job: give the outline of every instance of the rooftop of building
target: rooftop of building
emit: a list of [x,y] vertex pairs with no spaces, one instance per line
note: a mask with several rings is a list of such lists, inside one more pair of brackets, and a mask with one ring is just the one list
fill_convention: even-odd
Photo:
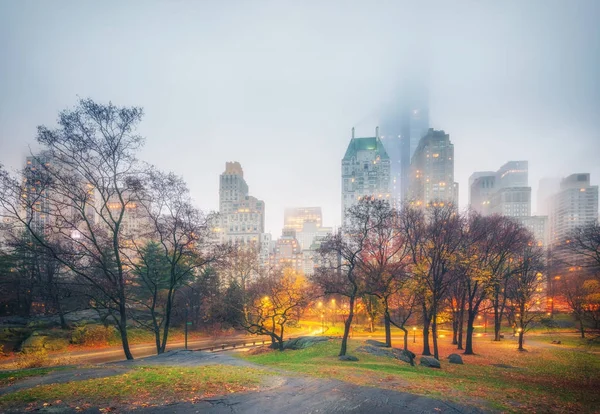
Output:
[[376,151],[381,160],[389,160],[389,157],[387,153],[381,140],[377,137],[363,137],[361,138],[352,138],[349,144],[346,152],[343,159],[349,159],[355,156],[358,152],[363,151]]

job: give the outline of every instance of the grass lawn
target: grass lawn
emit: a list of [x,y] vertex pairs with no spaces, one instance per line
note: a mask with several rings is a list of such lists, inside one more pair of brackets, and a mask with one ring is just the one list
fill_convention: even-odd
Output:
[[42,376],[54,371],[68,369],[68,367],[54,367],[52,368],[40,368],[20,370],[10,371],[0,371],[0,387],[4,387],[10,385],[16,381],[29,377],[38,376]]
[[529,352],[517,352],[514,341],[493,342],[486,338],[475,341],[476,356],[463,356],[465,366],[446,363],[446,356],[456,351],[454,347],[446,343],[440,345],[441,370],[409,365],[398,360],[356,352],[356,348],[365,342],[358,340],[350,340],[348,353],[359,357],[360,362],[342,362],[337,359],[340,343],[339,339],[319,344],[305,350],[280,352],[276,351],[257,355],[244,355],[245,359],[257,363],[326,378],[333,378],[357,384],[403,391],[508,412],[554,412],[567,413],[594,412],[600,405],[600,359],[599,355],[572,349],[528,346]]
[[124,406],[131,408],[167,404],[174,401],[181,402],[196,401],[213,396],[256,389],[265,375],[263,371],[257,369],[215,365],[192,368],[172,367],[137,367],[125,374],[103,378],[40,386],[15,392],[0,397],[0,411],[6,409],[25,408],[29,410],[49,405],[65,405],[75,408],[97,407],[106,408]]

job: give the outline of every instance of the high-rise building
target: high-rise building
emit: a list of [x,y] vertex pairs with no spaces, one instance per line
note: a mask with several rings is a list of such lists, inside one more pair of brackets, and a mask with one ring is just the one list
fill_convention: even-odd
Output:
[[476,172],[471,175],[469,179],[469,206],[472,210],[484,215],[489,215],[490,201],[492,195],[496,190],[496,172],[487,171],[485,172]]
[[538,215],[549,215],[550,211],[550,207],[551,197],[559,191],[560,187],[560,178],[556,177],[548,178],[542,178],[539,182],[538,190],[537,195],[537,206],[536,210]]
[[498,214],[511,217],[526,217],[531,216],[531,187],[507,187],[505,188],[500,188],[490,196],[490,204],[488,212],[491,214]]
[[594,223],[598,220],[598,186],[592,186],[590,183],[590,173],[577,173],[569,176],[561,180],[559,191],[551,197],[550,210],[550,243],[553,245],[559,245],[567,241],[572,231],[579,227]]
[[392,105],[390,109],[381,120],[382,132],[381,139],[390,158],[390,163],[392,195],[395,199],[401,201],[405,199],[409,189],[410,163],[421,138],[428,132],[429,125],[428,95],[426,86],[422,82],[418,82],[414,79],[410,82],[406,82],[401,91],[402,98],[399,105]]
[[293,208],[285,208],[284,213],[284,228],[291,228],[297,231],[301,231],[305,222],[310,221],[315,222],[317,227],[321,227],[322,221],[322,216],[321,207],[295,207]]
[[484,171],[472,174],[469,181],[469,207],[483,215],[498,214],[513,217],[526,217],[531,216],[531,189],[528,185],[528,161],[510,161],[502,165],[497,172]]
[[226,162],[226,169],[220,176],[219,201],[219,210],[221,214],[225,214],[233,212],[233,205],[248,195],[249,187],[244,179],[243,170],[239,162]]
[[497,172],[498,188],[524,187],[528,187],[528,161],[509,161],[501,166]]
[[391,201],[390,159],[379,137],[377,128],[375,137],[356,138],[352,129],[352,137],[342,161],[342,222],[347,225],[346,213],[347,209],[356,204],[362,197],[373,197]]
[[219,202],[220,208],[218,231],[219,237],[222,242],[228,242],[251,243],[261,244],[263,241],[261,236],[264,232],[264,224],[265,206],[263,201],[249,195],[248,186],[244,178],[242,168],[239,162],[227,162],[225,171],[220,175],[220,188],[219,192],[220,198]]
[[529,230],[534,237],[539,247],[548,247],[548,216],[541,216],[537,215],[535,216],[525,216],[517,217],[517,219],[523,226]]
[[49,231],[51,201],[48,186],[48,175],[44,172],[54,161],[50,155],[46,153],[41,153],[34,156],[28,156],[26,159],[26,165],[23,171],[24,174],[23,197],[28,200],[26,210],[24,213],[32,228],[37,232],[44,232]]
[[458,200],[458,184],[454,182],[454,147],[450,140],[449,135],[442,131],[438,131],[431,128],[421,140],[412,158],[410,172],[410,180],[409,201],[412,205],[424,207],[435,201],[452,203],[456,205]]

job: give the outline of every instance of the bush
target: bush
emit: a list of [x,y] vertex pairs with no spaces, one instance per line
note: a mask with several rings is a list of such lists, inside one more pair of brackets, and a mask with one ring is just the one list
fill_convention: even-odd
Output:
[[49,364],[49,359],[47,351],[44,349],[39,349],[32,352],[26,353],[20,353],[18,354],[15,362],[15,366],[19,369],[38,368],[46,366]]
[[79,345],[108,345],[110,341],[114,338],[115,332],[114,327],[106,327],[102,325],[77,325],[73,331],[71,337],[71,343]]

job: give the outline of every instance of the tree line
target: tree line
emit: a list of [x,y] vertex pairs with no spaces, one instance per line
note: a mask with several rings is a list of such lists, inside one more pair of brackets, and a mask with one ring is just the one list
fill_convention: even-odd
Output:
[[[144,115],[142,109],[100,104],[85,98],[74,107],[60,113],[57,128],[38,127],[36,139],[42,150],[28,159],[32,163],[15,173],[0,168],[0,207],[2,218],[0,261],[1,313],[29,316],[41,313],[58,315],[62,326],[67,327],[65,315],[75,310],[92,308],[119,332],[125,356],[130,359],[128,328],[134,324],[154,333],[157,353],[165,352],[172,326],[187,317],[197,326],[208,328],[238,327],[257,335],[268,335],[276,348],[283,349],[284,335],[321,296],[332,295],[348,300],[340,355],[344,355],[358,303],[363,304],[372,324],[379,316],[383,319],[387,346],[391,346],[391,327],[404,331],[404,349],[408,349],[408,322],[418,320],[423,328],[423,354],[438,357],[438,332],[441,315],[452,321],[453,343],[468,354],[473,353],[474,326],[480,312],[492,313],[495,340],[499,340],[502,323],[507,319],[519,334],[519,348],[523,349],[523,336],[535,319],[545,312],[547,259],[530,232],[517,222],[505,216],[484,217],[472,212],[459,212],[455,206],[439,201],[422,210],[407,204],[398,209],[381,200],[365,198],[347,212],[349,223],[321,241],[314,275],[309,277],[271,263],[260,263],[258,245],[219,243],[211,230],[215,214],[205,214],[196,208],[183,178],[161,170],[137,159],[144,140],[135,132]],[[582,320],[598,313],[597,291],[599,259],[596,226],[575,235],[565,247],[584,260],[576,265],[595,276],[581,284],[564,285],[572,310]]]

